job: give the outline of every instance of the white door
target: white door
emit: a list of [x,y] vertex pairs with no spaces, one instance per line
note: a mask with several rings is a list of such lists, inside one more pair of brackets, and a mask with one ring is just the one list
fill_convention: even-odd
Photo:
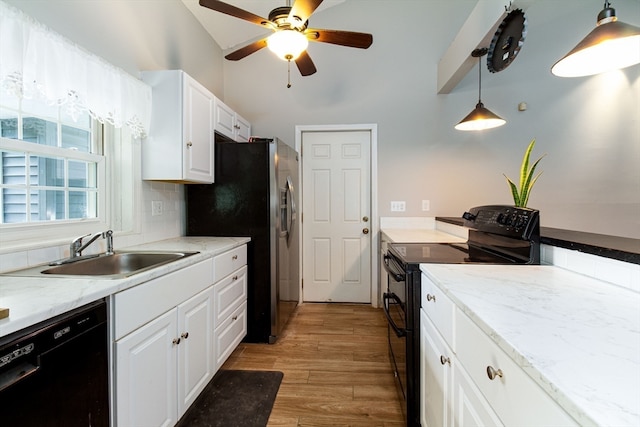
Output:
[[210,287],[178,306],[178,334],[180,341],[178,348],[178,369],[177,374],[178,396],[178,419],[184,412],[192,404],[207,384],[213,375],[213,314],[212,310],[213,292],[213,287]]
[[339,302],[370,303],[372,291],[371,284],[371,193],[370,186],[371,132],[367,130],[351,131],[330,131],[304,132],[302,136],[303,184],[303,300],[310,302]]
[[177,327],[176,310],[172,310],[116,342],[116,383],[117,425],[123,427],[152,426],[173,426],[177,421],[176,388],[176,349],[173,343]]

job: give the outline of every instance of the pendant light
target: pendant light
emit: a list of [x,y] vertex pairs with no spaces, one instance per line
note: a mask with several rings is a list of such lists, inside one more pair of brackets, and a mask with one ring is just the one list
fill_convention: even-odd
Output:
[[635,26],[623,23],[617,20],[614,8],[610,7],[610,1],[605,1],[603,10],[598,14],[596,27],[577,45],[566,55],[552,66],[551,70],[554,75],[562,77],[576,77],[593,75],[612,70],[624,68],[640,63],[640,28]]
[[[504,125],[506,121],[489,110],[485,107],[481,100],[481,59],[478,60],[479,80],[479,97],[478,102],[474,110],[470,113],[455,126],[455,129],[465,131],[474,131],[488,129],[498,127]],[[470,56],[480,58],[487,54],[488,48],[477,48],[471,54]]]

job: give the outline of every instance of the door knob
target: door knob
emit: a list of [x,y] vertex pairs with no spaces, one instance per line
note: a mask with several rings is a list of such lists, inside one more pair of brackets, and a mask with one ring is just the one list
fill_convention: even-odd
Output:
[[368,234],[369,233],[369,229],[367,228],[365,228],[362,230],[364,234]]

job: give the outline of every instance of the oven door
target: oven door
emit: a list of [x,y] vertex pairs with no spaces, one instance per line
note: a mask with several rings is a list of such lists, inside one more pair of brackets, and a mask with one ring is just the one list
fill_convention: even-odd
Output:
[[392,366],[399,390],[402,398],[406,400],[407,392],[407,365],[406,360],[407,338],[406,309],[406,287],[405,283],[406,275],[399,261],[388,253],[384,258],[384,266],[388,273],[388,282],[387,291],[383,296],[383,304],[384,310],[388,323],[388,334],[389,352]]

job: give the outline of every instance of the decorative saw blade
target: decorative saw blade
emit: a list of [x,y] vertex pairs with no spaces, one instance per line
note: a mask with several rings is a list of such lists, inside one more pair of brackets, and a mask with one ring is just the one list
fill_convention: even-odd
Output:
[[297,23],[304,24],[322,2],[324,0],[296,0],[293,5],[289,13],[288,21],[293,25],[297,27]]
[[313,74],[317,71],[315,66],[313,62],[305,49],[295,61],[296,64],[302,76],[308,76]]
[[328,43],[350,47],[366,49],[372,44],[373,38],[371,34],[365,33],[338,30],[316,29],[308,29],[303,32],[309,40],[319,42]]
[[236,61],[242,59],[247,56],[267,46],[266,38],[264,38],[241,48],[237,50],[226,55],[225,58],[229,60]]
[[204,7],[238,18],[245,20],[258,25],[265,26],[271,23],[269,20],[244,10],[229,4],[216,0],[200,0],[199,4]]

